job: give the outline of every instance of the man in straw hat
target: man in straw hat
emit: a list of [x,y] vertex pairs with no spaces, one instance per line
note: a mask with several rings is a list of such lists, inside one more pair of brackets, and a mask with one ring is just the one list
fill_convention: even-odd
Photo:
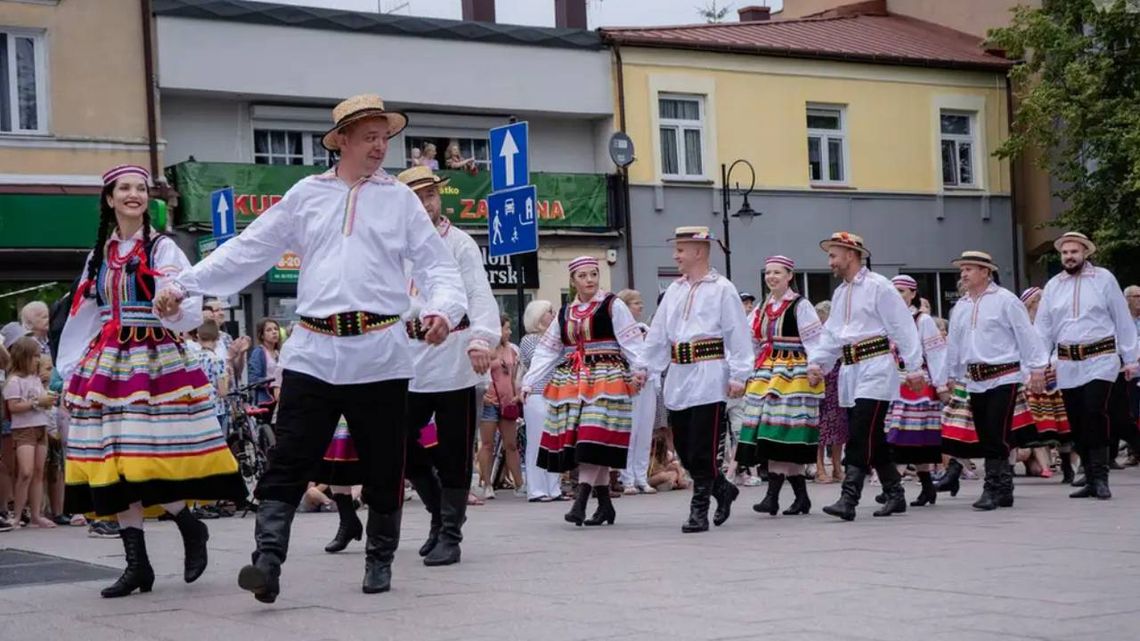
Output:
[[844,280],[833,294],[832,309],[816,352],[811,356],[808,371],[810,383],[815,384],[842,358],[839,380],[839,404],[848,409],[850,434],[845,453],[845,475],[839,501],[822,509],[826,513],[851,522],[855,517],[865,479],[872,467],[877,471],[886,501],[874,516],[885,516],[906,511],[905,495],[897,467],[891,462],[884,424],[892,400],[897,396],[900,384],[898,368],[891,352],[892,341],[907,369],[905,383],[916,393],[925,387],[921,346],[915,324],[906,306],[889,279],[869,270],[862,262],[871,255],[860,236],[846,232],[837,232],[819,243],[828,255],[832,274]]
[[1053,243],[1061,257],[1063,272],[1053,277],[1045,286],[1035,323],[1047,349],[1056,347],[1058,360],[1056,368],[1058,386],[1061,390],[1077,449],[1085,469],[1086,486],[1070,496],[1074,498],[1094,497],[1103,501],[1112,497],[1108,484],[1110,441],[1126,435],[1136,444],[1134,422],[1128,435],[1114,434],[1112,427],[1112,413],[1123,408],[1114,408],[1110,399],[1122,404],[1124,395],[1118,393],[1114,399],[1114,388],[1123,386],[1136,377],[1140,355],[1137,344],[1137,330],[1119,285],[1112,273],[1087,261],[1096,251],[1096,245],[1085,235],[1077,232],[1066,232]]
[[1030,372],[1029,388],[1037,394],[1045,391],[1045,369],[1049,361],[1049,355],[1033,328],[1025,307],[1017,295],[993,282],[998,268],[989,254],[979,251],[965,251],[952,263],[958,267],[966,292],[958,301],[951,316],[946,361],[946,374],[950,387],[964,378],[980,453],[985,459],[985,478],[982,494],[972,507],[985,511],[1013,506],[1013,481],[1009,455],[1015,414],[1025,370]]
[[414,376],[414,358],[400,318],[411,306],[404,261],[410,259],[415,282],[427,295],[419,317],[428,343],[440,345],[468,311],[462,279],[455,260],[413,191],[380,169],[391,138],[406,126],[406,116],[386,110],[378,95],[360,95],[344,101],[333,109],[334,125],[323,137],[324,146],[340,153],[336,167],[300,181],[279,202],[207,258],[179,276],[156,296],[155,306],[161,315],[177,314],[177,301],[189,294],[233,295],[264,274],[287,249],[303,256],[298,288],[299,327],[280,355],[283,372],[275,446],[270,453],[269,467],[254,492],[259,500],[253,561],[239,572],[239,585],[264,603],[276,601],[294,513],[309,480],[343,415],[366,473],[363,500],[369,505],[363,591],[372,594],[390,589],[392,559],[398,544],[403,494],[405,434],[403,423],[409,380]]
[[654,315],[643,352],[650,373],[655,376],[668,368],[663,393],[678,455],[694,480],[690,514],[681,531],[688,533],[708,531],[710,498],[715,497],[718,505],[712,522],[719,527],[729,518],[732,503],[740,492],[720,471],[716,455],[723,435],[726,398],[740,398],[752,369],[753,353],[751,339],[738,292],[733,284],[710,267],[709,257],[713,237],[707,227],[679,227],[675,231],[674,259],[682,275],[668,287]]

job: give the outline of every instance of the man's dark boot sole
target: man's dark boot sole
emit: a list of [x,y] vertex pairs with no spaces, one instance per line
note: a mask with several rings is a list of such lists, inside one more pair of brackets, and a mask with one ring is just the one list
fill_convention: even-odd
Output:
[[849,522],[854,520],[856,516],[854,510],[849,511],[831,506],[827,506],[821,509],[826,514]]
[[278,595],[278,592],[268,592],[270,579],[266,572],[254,565],[246,565],[240,570],[238,580],[239,587],[252,593],[257,600],[264,603],[274,603]]

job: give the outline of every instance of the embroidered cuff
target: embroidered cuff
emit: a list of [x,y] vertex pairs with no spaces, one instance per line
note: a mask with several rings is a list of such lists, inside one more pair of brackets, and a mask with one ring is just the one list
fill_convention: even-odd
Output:
[[489,344],[485,341],[481,339],[474,339],[469,342],[467,349],[468,352],[480,350],[490,352],[490,348]]
[[442,318],[448,326],[449,332],[454,326],[446,314],[440,311],[431,310],[421,312],[419,318],[421,322],[425,322],[430,318],[435,317]]

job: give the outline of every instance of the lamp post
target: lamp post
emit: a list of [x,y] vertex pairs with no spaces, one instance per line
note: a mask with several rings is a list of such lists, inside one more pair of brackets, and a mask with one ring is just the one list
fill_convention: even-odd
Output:
[[751,164],[743,159],[739,159],[727,166],[722,163],[722,216],[724,231],[724,237],[720,244],[725,254],[726,279],[732,280],[731,261],[731,248],[729,222],[731,202],[731,195],[729,185],[730,178],[733,171],[738,165],[742,164],[748,168],[752,177],[748,189],[741,192],[739,182],[736,186],[736,190],[742,193],[743,201],[741,208],[730,216],[741,219],[747,223],[755,216],[759,216],[763,213],[755,210],[749,204],[748,195],[753,191],[755,184],[755,171]]

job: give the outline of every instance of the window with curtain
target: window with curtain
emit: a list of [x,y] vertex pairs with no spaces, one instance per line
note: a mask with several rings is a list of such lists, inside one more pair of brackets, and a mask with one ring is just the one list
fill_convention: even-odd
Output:
[[704,129],[703,96],[664,95],[659,96],[659,130],[661,150],[661,174],[666,177],[679,178],[701,178],[705,177],[703,145]]
[[46,85],[43,34],[0,28],[0,133],[46,133]]
[[975,171],[976,157],[975,125],[976,114],[969,112],[959,112],[943,110],[940,114],[941,160],[943,185],[951,187],[974,187],[978,185]]
[[809,161],[809,178],[812,183],[823,184],[843,184],[847,183],[845,115],[843,107],[809,107],[806,112],[807,138]]

